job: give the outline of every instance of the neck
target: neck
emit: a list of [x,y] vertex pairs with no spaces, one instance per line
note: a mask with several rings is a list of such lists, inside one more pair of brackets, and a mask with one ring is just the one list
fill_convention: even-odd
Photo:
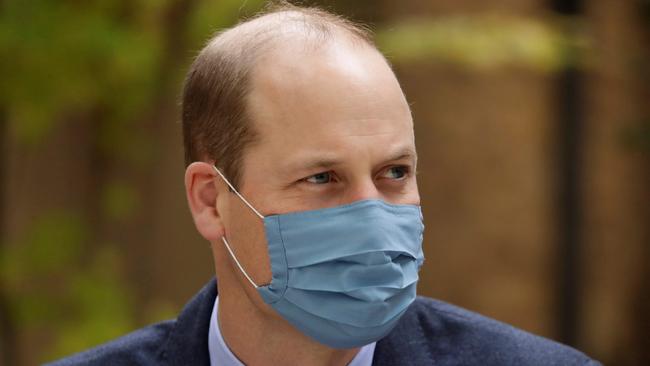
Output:
[[[282,318],[263,302],[257,293],[247,294],[242,288],[240,283],[232,283],[222,276],[219,280],[219,304],[218,319],[219,327],[225,342],[234,355],[246,365],[252,366],[273,364],[318,366],[323,365],[347,365],[358,352],[360,348],[339,350],[328,347],[315,341],[301,333]],[[260,302],[264,308],[260,310]],[[256,299],[250,298],[257,295]]]

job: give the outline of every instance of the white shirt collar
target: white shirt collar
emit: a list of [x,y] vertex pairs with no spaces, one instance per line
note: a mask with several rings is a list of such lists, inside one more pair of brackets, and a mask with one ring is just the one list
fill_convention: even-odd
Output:
[[[214,304],[209,327],[208,342],[210,361],[211,366],[244,366],[229,349],[222,336],[218,323],[218,295]],[[361,348],[348,366],[371,366],[372,364],[376,341]]]

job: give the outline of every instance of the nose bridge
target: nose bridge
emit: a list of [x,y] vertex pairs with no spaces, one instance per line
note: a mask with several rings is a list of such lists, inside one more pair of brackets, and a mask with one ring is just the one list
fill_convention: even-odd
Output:
[[345,196],[346,204],[351,203],[356,201],[372,199],[381,199],[381,194],[377,188],[374,181],[370,175],[366,175],[357,177],[349,182],[349,185]]

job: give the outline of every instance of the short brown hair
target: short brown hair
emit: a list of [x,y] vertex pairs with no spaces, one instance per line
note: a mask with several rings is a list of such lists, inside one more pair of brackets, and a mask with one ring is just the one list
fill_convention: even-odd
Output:
[[256,141],[257,137],[248,114],[246,106],[246,97],[250,89],[250,74],[259,56],[276,42],[282,39],[284,30],[288,25],[304,30],[302,38],[313,41],[318,44],[333,38],[334,33],[345,35],[348,39],[374,46],[370,33],[366,28],[339,16],[315,7],[300,7],[283,1],[272,3],[261,13],[213,36],[194,61],[186,77],[182,99],[182,121],[186,166],[195,161],[213,160],[235,187],[239,187],[240,180],[242,175],[241,160],[245,148]]

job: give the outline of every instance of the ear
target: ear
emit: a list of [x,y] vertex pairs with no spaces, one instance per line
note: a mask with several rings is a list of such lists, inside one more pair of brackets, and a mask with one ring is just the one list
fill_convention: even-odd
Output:
[[186,194],[190,210],[196,227],[198,231],[204,238],[213,243],[219,240],[225,233],[224,223],[218,209],[217,200],[221,193],[219,191],[224,188],[215,184],[216,174],[211,164],[203,162],[194,162],[187,167],[185,174],[185,182]]

